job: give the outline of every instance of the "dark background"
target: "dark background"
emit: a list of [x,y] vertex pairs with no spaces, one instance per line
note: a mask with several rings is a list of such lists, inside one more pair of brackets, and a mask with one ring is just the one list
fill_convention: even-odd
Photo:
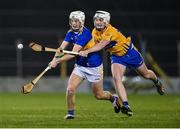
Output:
[[[64,0],[66,1],[58,0],[0,0],[0,5],[0,76],[17,76],[17,55],[15,42],[22,41],[24,45],[24,49],[22,49],[23,70],[22,77],[30,76],[42,71],[53,57],[53,53],[36,53],[28,48],[28,44],[33,41],[38,42],[45,46],[57,48],[59,46],[58,42],[62,41],[65,34],[69,28],[68,18],[71,11],[80,10],[84,11],[86,15],[86,26],[91,29],[93,28],[93,16],[96,10],[104,10],[111,13],[111,23],[121,31],[126,36],[132,36],[133,42],[141,52],[141,46],[144,41],[146,44],[146,50],[150,51],[156,61],[167,74],[171,76],[178,76],[178,53],[177,44],[180,40],[180,1],[176,0],[104,0]],[[104,57],[106,75],[110,76],[110,61]],[[49,75],[59,75],[60,73],[59,67],[47,73]],[[73,67],[74,60],[68,62],[67,69],[69,75]]]

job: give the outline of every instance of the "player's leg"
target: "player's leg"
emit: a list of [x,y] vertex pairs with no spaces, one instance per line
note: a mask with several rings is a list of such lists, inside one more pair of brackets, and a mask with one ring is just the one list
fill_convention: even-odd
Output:
[[123,107],[122,105],[121,111],[129,116],[132,116],[133,114],[128,103],[127,95],[126,90],[122,82],[122,79],[124,75],[126,68],[127,67],[123,65],[118,63],[113,63],[111,66],[112,75],[114,80],[116,90],[119,96],[122,101]]
[[96,99],[101,100],[110,100],[112,96],[112,94],[108,91],[103,91],[102,84],[103,84],[103,80],[101,80],[97,82],[92,82],[92,89],[94,96],[95,94]]
[[143,58],[139,52],[133,47],[132,49],[129,49],[126,59],[126,63],[128,63],[128,65],[136,69],[144,78],[152,80],[155,84],[156,87],[159,94],[163,95],[164,93],[164,86],[163,88],[162,84],[153,71],[148,69],[145,64]]
[[109,91],[104,91],[103,88],[103,80],[101,80],[97,82],[92,82],[92,90],[96,98],[96,99],[101,100],[110,100],[108,101],[112,102],[114,109],[115,112],[118,113],[119,113],[121,105],[121,101],[120,100],[116,95],[112,95]]
[[157,89],[157,92],[161,95],[165,94],[164,93],[164,88],[161,82],[157,77],[155,73],[151,70],[149,70],[146,66],[144,62],[142,65],[137,68],[138,73],[140,73],[144,78],[149,79],[153,81]]
[[66,93],[66,99],[68,111],[68,113],[65,117],[65,119],[73,119],[74,117],[75,101],[75,93],[77,88],[83,80],[83,78],[79,76],[74,73],[72,73],[69,79]]

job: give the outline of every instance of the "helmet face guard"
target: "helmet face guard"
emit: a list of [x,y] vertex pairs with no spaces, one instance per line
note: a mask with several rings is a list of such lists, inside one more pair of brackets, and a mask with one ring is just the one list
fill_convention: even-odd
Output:
[[[73,31],[77,31],[81,30],[84,26],[85,19],[85,15],[84,12],[80,11],[74,11],[70,13],[69,20],[69,24],[71,28]],[[79,21],[80,25],[75,25],[73,24],[78,24]]]
[[[94,16],[94,25],[96,29],[103,29],[109,24],[110,20],[110,13],[109,13],[105,11],[96,11],[95,15]],[[101,23],[97,23],[96,20],[99,20],[100,22]]]

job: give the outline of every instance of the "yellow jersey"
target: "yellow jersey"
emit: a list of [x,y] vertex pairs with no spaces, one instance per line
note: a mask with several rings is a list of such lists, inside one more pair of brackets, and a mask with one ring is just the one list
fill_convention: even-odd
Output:
[[84,50],[89,49],[95,45],[95,43],[92,38],[85,46],[82,50]]
[[130,47],[131,39],[130,37],[126,38],[123,34],[110,24],[108,24],[107,28],[105,30],[101,31],[99,31],[95,28],[93,29],[92,34],[94,41],[96,44],[103,40],[107,40],[111,42],[104,48],[109,52],[111,53],[109,54],[115,54],[113,55],[121,56],[125,54],[129,48]]

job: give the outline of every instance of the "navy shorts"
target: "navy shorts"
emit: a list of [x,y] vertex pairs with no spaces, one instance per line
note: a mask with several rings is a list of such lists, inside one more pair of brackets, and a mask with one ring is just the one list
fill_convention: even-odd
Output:
[[135,69],[142,65],[144,61],[140,53],[136,50],[134,48],[133,44],[131,44],[126,54],[122,56],[118,56],[113,54],[111,56],[111,61],[112,65],[114,63],[118,63],[130,68],[135,68]]

